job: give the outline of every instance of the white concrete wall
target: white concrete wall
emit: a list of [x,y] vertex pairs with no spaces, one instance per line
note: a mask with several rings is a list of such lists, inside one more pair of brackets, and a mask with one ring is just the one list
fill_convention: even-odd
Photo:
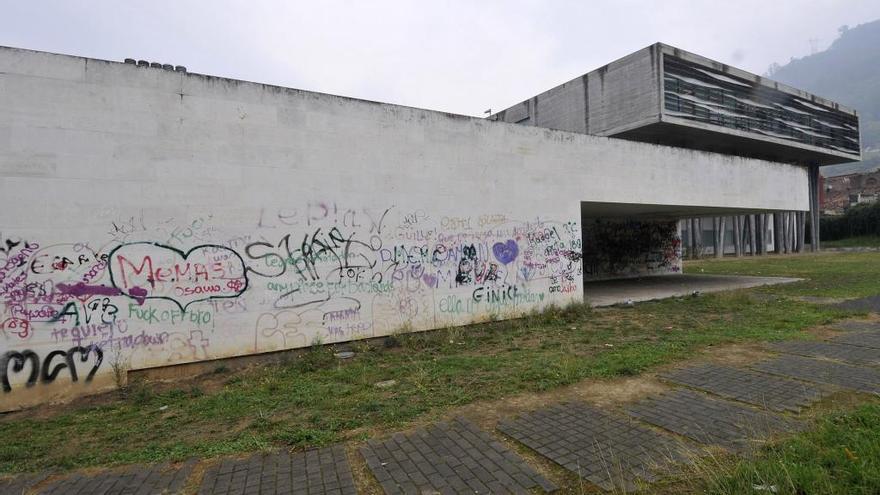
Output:
[[561,304],[582,299],[580,209],[581,200],[792,210],[807,208],[807,172],[797,167],[579,135],[192,74],[183,74],[95,60],[2,48],[0,54],[0,340],[9,390],[0,392],[0,410],[87,393],[113,386],[113,364],[137,369],[385,335],[400,329],[422,330],[517,314],[552,303]]

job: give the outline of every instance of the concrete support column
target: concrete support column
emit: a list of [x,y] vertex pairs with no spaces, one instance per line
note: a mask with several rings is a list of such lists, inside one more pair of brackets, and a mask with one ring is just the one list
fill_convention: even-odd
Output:
[[796,251],[800,253],[804,252],[805,242],[805,237],[806,231],[805,231],[807,212],[801,211],[796,213],[797,223],[797,231],[798,233],[796,241],[797,244]]
[[756,244],[756,254],[761,255],[765,254],[765,250],[766,242],[765,244],[764,225],[764,214],[755,214]]
[[784,249],[784,238],[783,215],[785,214],[781,213],[774,213],[773,216],[774,232],[773,230],[774,244],[774,251],[777,255],[783,253]]
[[724,254],[725,236],[725,217],[713,217],[713,241],[714,253],[716,258],[722,258]]
[[742,242],[742,219],[740,215],[732,216],[733,226],[733,232],[734,240],[733,238],[735,254],[738,258],[743,255]]
[[813,165],[809,167],[810,207],[810,220],[811,226],[810,249],[813,252],[818,252],[820,249],[820,210],[821,206],[819,203],[820,192],[819,167],[818,165]]
[[691,257],[694,259],[698,259],[701,257],[703,244],[702,239],[702,221],[700,217],[691,219],[692,245],[693,252]]
[[746,218],[748,222],[749,228],[749,253],[753,256],[758,255],[758,242],[757,229],[755,223],[755,215],[748,215]]

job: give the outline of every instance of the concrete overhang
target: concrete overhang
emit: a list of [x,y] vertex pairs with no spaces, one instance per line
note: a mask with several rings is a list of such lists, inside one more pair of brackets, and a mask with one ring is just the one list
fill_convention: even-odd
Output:
[[622,203],[581,201],[581,218],[640,218],[663,219],[673,219],[699,217],[714,217],[749,214],[772,213],[789,210],[781,210],[746,208],[718,207],[691,205]]
[[769,137],[756,138],[754,134],[686,120],[663,114],[659,119],[619,132],[608,134],[608,137],[679,147],[786,163],[823,166],[857,161],[861,159],[861,155],[855,155],[803,144],[795,145],[780,139]]

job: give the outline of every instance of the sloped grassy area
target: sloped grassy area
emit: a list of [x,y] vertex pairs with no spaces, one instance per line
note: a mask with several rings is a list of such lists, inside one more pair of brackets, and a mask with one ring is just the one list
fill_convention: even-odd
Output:
[[[215,374],[161,392],[148,386],[134,387],[96,405],[68,405],[0,418],[0,473],[150,461],[173,460],[246,452],[283,445],[301,448],[367,436],[371,430],[403,427],[412,421],[431,417],[473,401],[550,390],[588,378],[599,379],[640,373],[654,366],[684,358],[707,346],[724,343],[786,339],[798,335],[803,329],[844,317],[845,313],[788,297],[752,297],[750,290],[640,304],[634,307],[591,310],[584,306],[550,310],[526,318],[416,334],[401,335],[384,343],[357,344],[357,356],[344,362],[335,359],[330,348],[317,348],[282,363],[234,373],[218,368]],[[880,292],[880,255],[871,253],[703,262],[686,267],[692,271],[809,277],[807,282],[763,289],[783,296],[806,295],[860,296]],[[375,382],[396,379],[396,386],[378,389]]]

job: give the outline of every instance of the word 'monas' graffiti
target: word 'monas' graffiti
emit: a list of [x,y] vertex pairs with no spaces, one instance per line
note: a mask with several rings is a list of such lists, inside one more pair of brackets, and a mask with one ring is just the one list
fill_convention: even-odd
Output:
[[197,246],[185,252],[169,247],[151,243],[134,243],[121,246],[110,252],[110,282],[125,295],[137,300],[162,299],[173,301],[183,309],[195,302],[216,298],[230,298],[238,296],[247,289],[247,278],[242,258],[233,250],[222,246],[208,245]]

